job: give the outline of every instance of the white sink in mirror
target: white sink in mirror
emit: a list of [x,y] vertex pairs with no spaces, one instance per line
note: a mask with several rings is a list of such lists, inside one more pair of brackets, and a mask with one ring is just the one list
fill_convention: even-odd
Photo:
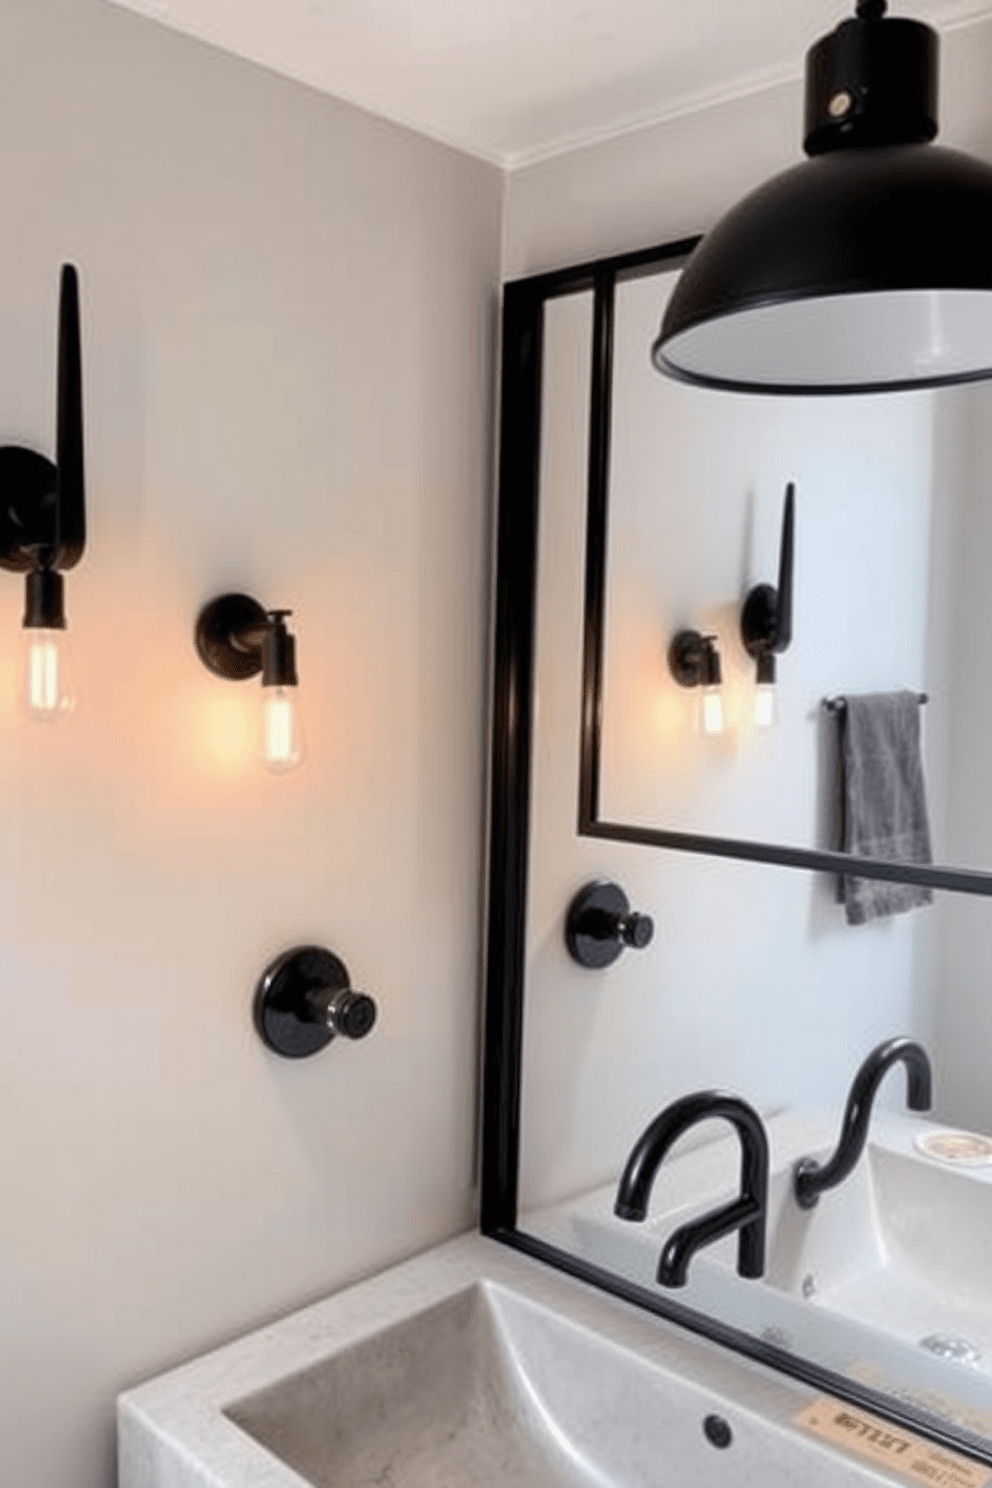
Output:
[[468,1236],[322,1302],[126,1394],[119,1403],[120,1488],[435,1488],[487,1488],[684,1488],[780,1488],[800,1481],[809,1488],[892,1482],[889,1471],[823,1439],[797,1418],[818,1398],[808,1387],[756,1365],[481,1237]]
[[770,1238],[768,1283],[805,1300],[949,1358],[992,1372],[992,1166],[941,1161],[920,1151],[916,1140],[938,1130],[911,1118],[883,1117],[856,1171],[838,1189],[823,1195],[817,1209],[804,1211],[788,1201],[787,1184],[780,1181]]
[[[737,1277],[735,1235],[697,1253],[690,1263],[688,1285],[666,1293],[674,1301],[732,1325],[788,1352],[811,1355],[832,1368],[913,1399],[985,1436],[992,1436],[992,1167],[940,1161],[919,1151],[918,1141],[942,1132],[933,1122],[877,1110],[866,1150],[852,1175],[810,1210],[799,1209],[792,1194],[792,1166],[800,1156],[825,1157],[835,1145],[838,1115],[788,1109],[767,1119],[772,1158],[765,1278],[756,1282]],[[657,1293],[656,1268],[663,1243],[678,1226],[729,1200],[736,1193],[740,1158],[737,1140],[719,1133],[718,1139],[668,1157],[656,1176],[648,1219],[640,1225],[613,1217],[614,1184],[559,1205],[524,1215],[520,1228]]]

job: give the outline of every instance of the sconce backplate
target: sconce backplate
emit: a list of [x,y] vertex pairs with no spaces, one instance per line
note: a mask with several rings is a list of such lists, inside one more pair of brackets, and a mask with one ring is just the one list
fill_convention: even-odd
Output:
[[45,456],[20,446],[0,446],[0,567],[15,572],[26,572],[37,566],[39,553],[52,548],[55,542],[58,475],[57,467]]
[[703,667],[706,654],[706,647],[704,638],[698,630],[686,628],[677,632],[669,645],[667,659],[670,672],[676,682],[682,687],[696,687],[703,681]]
[[778,634],[778,592],[773,586],[763,583],[755,586],[748,592],[741,613],[740,627],[743,644],[749,655],[756,658],[764,651],[774,649]]
[[244,680],[258,674],[262,668],[262,646],[252,649],[236,645],[234,639],[239,633],[252,629],[263,628],[268,624],[268,614],[257,601],[244,594],[230,593],[213,600],[202,609],[196,622],[195,643],[200,658],[213,673],[229,680]]

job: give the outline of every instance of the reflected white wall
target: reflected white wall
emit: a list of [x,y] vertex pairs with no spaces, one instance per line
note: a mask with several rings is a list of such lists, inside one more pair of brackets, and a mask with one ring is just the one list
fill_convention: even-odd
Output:
[[[925,959],[931,910],[851,929],[833,899],[834,881],[791,870],[737,863],[580,838],[576,834],[589,383],[590,296],[551,302],[546,313],[536,676],[539,701],[535,740],[525,1022],[522,1164],[522,1201],[525,1208],[563,1198],[612,1178],[642,1125],[668,1101],[692,1089],[723,1085],[762,1107],[796,1103],[840,1105],[858,1062],[874,1043],[898,1031],[929,1038],[927,985],[916,972]],[[614,876],[656,921],[655,941],[644,953],[629,952],[607,973],[589,972],[571,963],[563,944],[563,917],[572,895],[588,878]],[[885,1098],[902,1097],[894,1076]]]

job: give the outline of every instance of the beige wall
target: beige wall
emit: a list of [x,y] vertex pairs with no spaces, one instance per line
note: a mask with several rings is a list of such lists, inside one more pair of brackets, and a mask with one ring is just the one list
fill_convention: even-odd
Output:
[[[471,1224],[482,785],[489,421],[502,181],[493,169],[92,0],[3,0],[0,4],[0,437],[50,447],[57,266],[69,257],[81,266],[91,541],[67,588],[80,696],[78,714],[50,732],[19,719],[14,704],[22,584],[0,574],[0,1479],[5,1488],[110,1488],[113,1396],[120,1387]],[[299,776],[275,781],[255,768],[246,738],[260,689],[215,681],[196,661],[190,634],[200,604],[232,585],[294,609],[311,759]],[[331,945],[380,1002],[374,1036],[297,1066],[266,1054],[250,1027],[250,994],[272,954],[309,939]]]

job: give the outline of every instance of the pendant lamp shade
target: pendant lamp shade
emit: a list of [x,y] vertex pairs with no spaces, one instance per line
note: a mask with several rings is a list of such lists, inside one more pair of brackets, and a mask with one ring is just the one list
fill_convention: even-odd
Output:
[[651,356],[659,371],[704,386],[767,393],[850,393],[934,386],[992,376],[992,165],[928,142],[936,131],[936,35],[917,22],[883,19],[883,5],[861,4],[857,15],[815,46],[807,57],[806,149],[812,158],[766,182],[736,205],[703,240],[690,258],[672,294]]

